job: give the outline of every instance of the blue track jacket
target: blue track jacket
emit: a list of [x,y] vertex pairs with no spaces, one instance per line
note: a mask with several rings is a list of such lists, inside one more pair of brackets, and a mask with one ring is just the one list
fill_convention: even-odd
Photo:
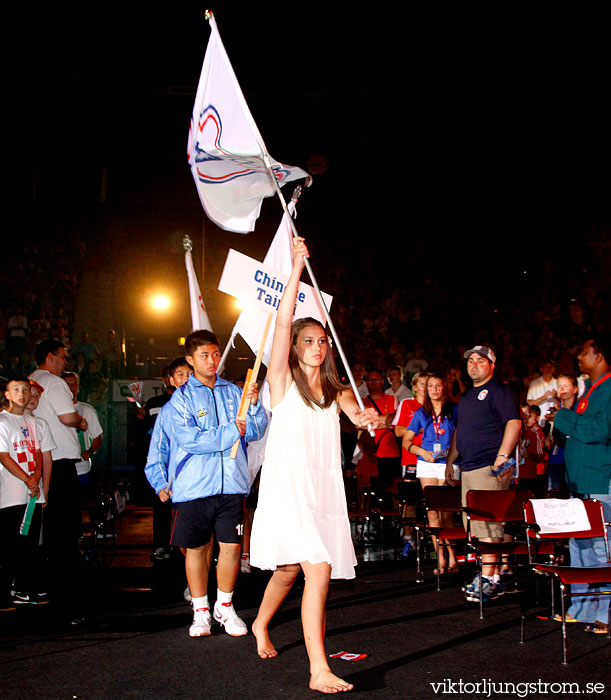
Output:
[[[167,486],[167,479],[173,479],[171,487],[173,502],[183,502],[220,494],[249,494],[250,488],[246,450],[246,442],[257,440],[263,436],[268,423],[268,418],[260,402],[250,407],[246,419],[246,432],[234,460],[230,456],[232,446],[240,437],[235,421],[241,397],[241,388],[217,376],[213,390],[191,375],[187,383],[175,390],[169,403],[164,406],[157,419],[151,442],[151,450],[157,450],[147,459],[147,477],[156,492]],[[160,477],[160,462],[168,452],[165,484]],[[160,435],[156,435],[158,423]]]

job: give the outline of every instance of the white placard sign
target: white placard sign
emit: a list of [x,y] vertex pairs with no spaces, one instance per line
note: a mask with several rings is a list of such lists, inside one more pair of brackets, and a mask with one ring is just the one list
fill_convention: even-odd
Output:
[[[276,313],[288,276],[230,248],[218,288],[221,291],[238,298],[246,305],[252,305],[269,313]],[[312,317],[318,320],[325,326],[326,320],[319,299],[313,287],[302,282],[299,287],[294,315],[295,318]],[[332,297],[323,291],[322,295],[328,310],[331,308]]]
[[558,532],[574,532],[590,530],[590,524],[584,504],[580,499],[531,499],[536,520],[541,529],[541,534],[552,534]]

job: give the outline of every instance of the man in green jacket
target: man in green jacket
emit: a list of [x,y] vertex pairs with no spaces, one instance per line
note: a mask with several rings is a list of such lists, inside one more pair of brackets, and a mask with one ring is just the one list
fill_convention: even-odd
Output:
[[[568,487],[574,497],[595,498],[602,502],[606,523],[611,521],[611,338],[608,332],[600,332],[585,342],[578,358],[580,370],[588,375],[585,385],[585,393],[580,397],[576,411],[561,408],[554,418],[554,427],[566,436],[565,457]],[[587,622],[595,633],[607,633],[609,621],[609,604],[607,596],[594,597],[575,597],[567,615],[567,620]],[[608,564],[603,537],[588,539],[570,540],[571,566],[595,566]],[[571,585],[572,593],[589,588],[585,585]],[[611,584],[598,587],[602,591],[611,591]]]

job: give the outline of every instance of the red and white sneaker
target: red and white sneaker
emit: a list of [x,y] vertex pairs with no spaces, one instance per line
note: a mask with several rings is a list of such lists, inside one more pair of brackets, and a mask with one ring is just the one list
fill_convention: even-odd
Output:
[[196,637],[209,636],[211,633],[211,615],[208,607],[204,608],[201,608],[194,610],[193,622],[189,630],[189,635],[192,637]]
[[237,614],[231,602],[227,603],[220,603],[216,600],[213,615],[215,620],[221,624],[229,635],[234,636],[243,636],[248,633],[248,629],[245,623]]

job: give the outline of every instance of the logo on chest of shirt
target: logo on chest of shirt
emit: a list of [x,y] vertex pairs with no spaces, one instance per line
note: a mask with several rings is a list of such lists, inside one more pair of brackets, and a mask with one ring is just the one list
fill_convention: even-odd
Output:
[[207,411],[203,408],[198,410],[198,418],[201,418],[207,415]]
[[488,394],[488,390],[487,389],[483,389],[478,395],[478,400],[482,401],[486,398]]
[[30,432],[28,427],[26,426],[21,426],[21,431],[25,439],[29,438],[30,436]]

